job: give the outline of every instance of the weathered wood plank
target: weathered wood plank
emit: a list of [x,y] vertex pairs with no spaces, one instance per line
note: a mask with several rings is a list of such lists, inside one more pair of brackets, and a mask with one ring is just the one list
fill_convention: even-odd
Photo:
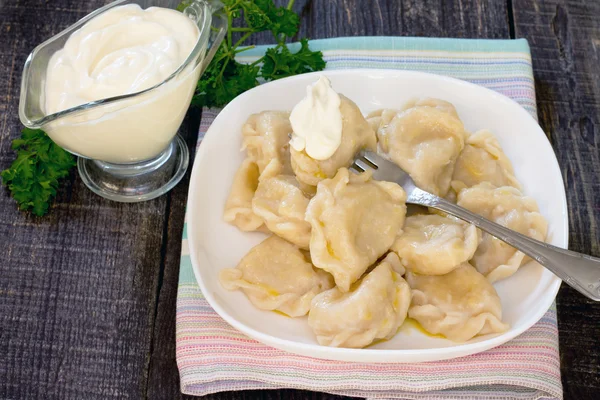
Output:
[[[556,0],[547,1],[513,0],[516,36],[528,38],[532,51],[540,124],[549,135],[561,167],[568,197],[570,226],[570,249],[600,257],[600,175],[598,171],[600,164],[600,63],[600,2]],[[600,390],[600,349],[597,344],[600,333],[600,304],[589,301],[564,284],[558,296],[558,313],[560,336],[561,364],[565,399],[596,398]]]
[[376,1],[366,2],[359,0],[329,1],[325,0],[316,0],[311,2],[306,2],[303,8],[303,24],[300,34],[313,38],[326,38],[344,36],[377,36],[381,35],[476,38],[507,38],[509,33],[506,3],[499,1],[431,1]]
[[[367,6],[366,2],[358,0],[304,0],[295,2],[294,9],[302,15],[300,32],[302,36],[313,38],[368,35],[403,35],[460,37],[509,38],[509,33],[507,8],[505,2],[491,1],[481,1],[437,2],[372,0]],[[164,276],[158,306],[148,386],[148,399],[194,398],[189,396],[182,396],[179,390],[179,380],[175,359],[175,304],[179,264],[180,240],[188,180],[174,190],[168,234]],[[223,393],[207,396],[211,400],[224,399],[306,399],[333,400],[341,397],[318,393],[290,390]],[[267,33],[257,36],[253,43],[272,43],[272,37]],[[278,4],[286,4],[288,0],[280,0]]]
[[[503,1],[487,0],[470,0],[450,1],[428,0],[423,1],[413,0],[371,0],[367,2],[363,0],[297,0],[294,5],[294,9],[302,17],[299,35],[313,39],[346,36],[416,36],[472,38],[509,38],[509,32],[507,4]],[[270,33],[256,35],[254,43],[272,43],[273,39]],[[278,1],[275,2],[284,6],[288,1]]]

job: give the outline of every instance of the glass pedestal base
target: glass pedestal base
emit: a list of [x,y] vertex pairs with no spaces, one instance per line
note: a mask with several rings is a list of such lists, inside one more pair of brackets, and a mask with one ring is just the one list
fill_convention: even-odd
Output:
[[110,200],[121,202],[140,202],[156,198],[171,190],[183,177],[187,169],[189,161],[189,152],[186,144],[178,134],[165,150],[154,159],[132,164],[115,164],[79,157],[78,162],[78,168],[80,176],[87,187],[97,194]]

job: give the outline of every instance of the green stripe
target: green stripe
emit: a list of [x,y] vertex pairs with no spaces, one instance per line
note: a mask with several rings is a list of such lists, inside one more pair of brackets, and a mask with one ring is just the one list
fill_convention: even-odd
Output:
[[196,280],[194,275],[190,255],[181,255],[180,267],[179,282],[179,286],[187,284],[197,286]]
[[[340,38],[310,40],[310,46],[312,50],[376,50],[427,51],[472,52],[513,52],[530,53],[530,49],[526,39],[506,40],[482,39],[461,39],[439,38],[401,37],[344,37]],[[242,53],[248,56],[253,55],[262,55],[270,45],[263,45]],[[292,43],[289,48],[295,52],[299,47],[299,43]]]
[[182,239],[188,239],[187,228],[187,223],[185,223],[183,229],[182,235]]

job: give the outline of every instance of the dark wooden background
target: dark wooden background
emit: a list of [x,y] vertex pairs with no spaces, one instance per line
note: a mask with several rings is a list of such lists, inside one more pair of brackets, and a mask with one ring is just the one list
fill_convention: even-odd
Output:
[[[181,399],[174,347],[174,320],[180,244],[189,175],[168,195],[142,204],[122,204],[106,201],[87,190],[75,173],[63,186],[49,215],[38,219],[19,212],[5,190],[0,188],[0,399]],[[599,224],[600,211],[600,1],[550,0],[427,0],[297,0],[294,7],[302,16],[301,34],[313,38],[361,35],[391,35],[478,38],[527,38],[532,49],[540,122],[553,144],[565,180],[570,210],[570,249],[600,256]],[[36,45],[106,2],[102,0],[0,0],[0,169],[8,167],[15,155],[10,149],[10,141],[19,135],[18,104],[21,70],[27,55]],[[565,285],[558,294],[558,309],[562,375],[566,399],[600,399],[600,305],[587,300]],[[284,390],[214,394],[208,399],[333,399],[337,396],[306,392]],[[182,128],[192,148],[199,123],[199,112],[190,111]],[[257,39],[265,43],[271,39],[266,35]]]

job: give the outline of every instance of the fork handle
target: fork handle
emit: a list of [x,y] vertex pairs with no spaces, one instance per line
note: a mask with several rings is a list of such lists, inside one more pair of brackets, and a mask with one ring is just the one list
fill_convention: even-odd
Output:
[[528,237],[489,220],[464,208],[443,199],[420,190],[416,189],[417,193],[413,193],[414,203],[438,209],[468,222],[521,251],[548,269],[569,285],[592,300],[600,302],[600,259],[587,255],[560,248]]

